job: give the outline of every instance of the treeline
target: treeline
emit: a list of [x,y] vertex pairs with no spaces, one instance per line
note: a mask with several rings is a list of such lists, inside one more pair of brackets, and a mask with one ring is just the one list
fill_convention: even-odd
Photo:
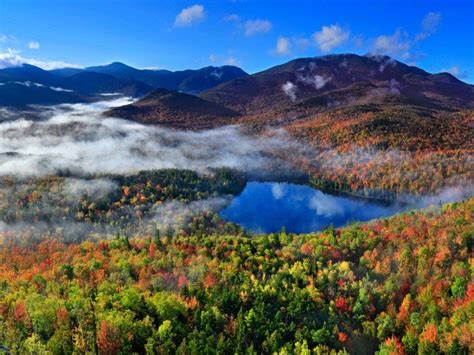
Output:
[[118,354],[141,353],[153,354],[174,353],[276,353],[283,354],[370,353],[378,350],[382,354],[425,354],[440,353],[463,354],[473,353],[474,293],[472,249],[474,244],[474,198],[465,202],[447,205],[440,210],[406,213],[392,218],[335,230],[330,228],[318,234],[298,235],[279,233],[248,238],[237,235],[156,237],[129,239],[121,236],[113,240],[66,245],[53,240],[46,240],[32,247],[11,246],[0,249],[0,343],[15,353],[61,354],[84,353]]

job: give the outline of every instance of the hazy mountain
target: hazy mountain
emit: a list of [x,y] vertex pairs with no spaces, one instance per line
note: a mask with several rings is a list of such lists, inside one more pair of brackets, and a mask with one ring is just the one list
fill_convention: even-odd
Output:
[[[32,65],[23,64],[22,66],[0,69],[0,83],[2,96],[0,103],[3,106],[24,106],[30,104],[43,104],[47,105],[52,104],[78,102],[99,100],[104,93],[116,93],[129,96],[142,96],[152,91],[153,87],[138,81],[122,79],[109,75],[72,69],[62,69],[62,75],[54,74],[58,71],[47,71]],[[67,72],[72,75],[66,75]]]
[[[64,68],[47,71],[35,66],[26,64],[16,67],[0,69],[0,83],[4,84],[2,90],[5,96],[1,99],[2,105],[15,106],[33,104],[44,104],[74,102],[85,100],[99,100],[104,93],[114,93],[137,97],[146,95],[157,88],[161,88],[189,93],[198,93],[220,84],[226,81],[244,77],[249,75],[239,68],[231,66],[215,67],[208,67],[196,70],[173,71],[161,70],[137,69],[119,62],[115,62],[108,65],[91,67],[83,69],[75,68]],[[12,98],[10,102],[7,97]]]
[[[207,117],[216,117],[222,114],[227,120],[209,120],[217,125],[225,124],[231,116],[233,123],[238,113],[240,122],[261,125],[287,126],[297,121],[311,120],[314,115],[338,111],[334,115],[341,117],[340,109],[357,113],[395,110],[407,112],[418,117],[433,117],[442,112],[451,112],[474,108],[474,87],[459,80],[447,73],[431,74],[419,68],[402,63],[386,56],[361,56],[350,54],[342,54],[311,58],[300,58],[249,76],[241,69],[232,66],[208,67],[197,70],[177,71],[138,69],[117,62],[107,65],[81,69],[67,68],[49,72],[30,65],[0,70],[0,83],[5,84],[1,91],[14,90],[7,96],[16,98],[9,105],[34,103],[69,102],[77,100],[97,100],[105,93],[116,93],[138,97],[146,95],[158,87],[173,91],[198,94],[202,100],[170,93],[156,97],[160,91],[155,92],[154,100],[146,99],[147,104],[134,106],[134,117],[140,117],[138,110],[147,108],[142,116],[152,123],[151,112],[160,121],[171,112],[184,116],[174,120],[182,127],[188,117],[187,127],[192,128],[202,125],[194,118],[202,117],[202,113],[196,113],[193,104],[206,109]],[[25,91],[34,91],[34,100]],[[231,115],[225,114],[224,108],[231,110]],[[189,104],[175,107],[176,102]],[[38,90],[41,85],[51,90]],[[398,114],[401,123],[404,115]],[[9,104],[5,97],[2,102]],[[166,116],[159,114],[162,109]],[[151,111],[152,104],[157,104]]]
[[106,115],[124,118],[147,124],[162,124],[177,127],[189,127],[189,122],[193,122],[193,127],[201,129],[225,124],[239,115],[235,111],[192,95],[164,89],[159,89],[134,103],[116,108],[107,112]]
[[23,64],[23,65],[15,67],[11,67],[0,69],[0,82],[4,83],[7,82],[32,82],[37,83],[48,86],[59,86],[63,83],[63,79],[47,71],[35,66],[27,64]]
[[85,71],[84,69],[76,68],[58,68],[60,69],[55,69],[48,71],[51,73],[58,76],[64,77],[68,77]]
[[247,76],[248,74],[238,67],[230,66],[215,67],[211,66],[200,69],[179,71],[141,69],[137,69],[119,62],[115,62],[108,65],[89,67],[85,70],[106,74],[125,79],[141,81],[156,88],[162,88],[190,93],[198,93],[227,81]]
[[65,103],[77,103],[90,101],[90,98],[71,91],[65,91],[64,89],[57,87],[50,87],[39,84],[16,82],[9,82],[5,83],[0,83],[0,106],[5,106],[23,108],[29,105],[49,105]]
[[117,78],[110,75],[84,71],[66,78],[65,79],[65,86],[79,92],[92,95],[96,94],[111,93],[119,93],[127,96],[140,97],[150,92],[154,89],[146,84],[139,81]]

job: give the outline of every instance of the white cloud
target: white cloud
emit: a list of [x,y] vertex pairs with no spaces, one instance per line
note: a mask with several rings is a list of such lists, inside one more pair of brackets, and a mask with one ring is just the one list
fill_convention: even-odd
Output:
[[165,68],[158,66],[144,66],[146,67],[142,67],[139,69],[146,70],[161,70]]
[[228,65],[237,66],[241,63],[240,62],[237,58],[229,53],[228,55],[224,55],[210,54],[208,58],[211,63],[213,64],[220,65]]
[[2,68],[18,66],[22,64],[30,64],[48,70],[67,67],[76,68],[81,68],[81,66],[74,64],[64,62],[60,61],[46,61],[29,58],[22,57],[19,50],[9,49],[8,48],[6,52],[0,52],[0,69]]
[[185,8],[176,16],[174,26],[179,27],[189,26],[195,23],[202,21],[206,16],[203,4],[201,5],[197,4],[192,6]]
[[456,77],[460,79],[466,78],[468,75],[468,73],[465,69],[464,71],[462,70],[457,66],[453,66],[453,67],[447,69],[445,68],[441,69],[441,72],[446,72],[451,74]]
[[328,52],[333,49],[339,46],[348,40],[350,35],[350,31],[342,29],[339,25],[333,25],[327,26],[323,26],[321,30],[313,34],[313,38],[315,41],[319,49],[324,52]]
[[406,32],[398,29],[391,35],[381,35],[375,38],[373,45],[373,52],[376,54],[384,54],[392,56],[399,56],[405,61],[409,60],[413,61],[420,57],[420,53],[411,53],[410,50],[418,42],[422,41],[436,32],[441,19],[441,14],[438,12],[429,12],[423,19],[421,23],[422,31],[418,33],[415,37],[410,38]]
[[352,37],[352,43],[358,48],[362,48],[364,44],[364,37],[361,35],[356,35]]
[[279,37],[276,44],[275,53],[278,55],[288,55],[290,52],[290,48],[291,46],[290,41],[288,38],[284,37]]
[[224,60],[224,64],[226,65],[230,65],[235,66],[239,64],[239,61],[233,56],[232,56],[228,57],[228,58]]
[[402,54],[402,56],[406,58],[409,57],[410,42],[407,38],[406,34],[402,33],[399,28],[391,35],[383,35],[379,36],[375,39],[374,46],[374,51],[377,53],[381,53],[389,55],[395,55]]
[[297,100],[296,99],[296,96],[297,86],[293,83],[289,81],[286,82],[286,83],[282,85],[282,89],[286,96],[287,95],[293,101]]
[[27,45],[27,46],[29,49],[33,49],[36,50],[40,48],[40,46],[39,42],[35,41],[30,41]]
[[441,20],[441,14],[438,12],[430,12],[423,18],[422,23],[422,32],[418,33],[415,38],[416,41],[424,40],[425,39],[436,32],[439,24]]
[[266,33],[270,31],[272,27],[272,23],[270,21],[266,20],[257,19],[255,20],[249,20],[245,22],[244,27],[244,32],[246,36],[250,36],[261,33]]
[[240,16],[236,14],[232,14],[230,15],[229,15],[225,17],[224,16],[224,21],[230,22],[234,22],[239,23],[241,20]]
[[292,42],[294,42],[297,48],[302,51],[306,51],[311,45],[311,40],[310,40],[306,38],[297,38]]

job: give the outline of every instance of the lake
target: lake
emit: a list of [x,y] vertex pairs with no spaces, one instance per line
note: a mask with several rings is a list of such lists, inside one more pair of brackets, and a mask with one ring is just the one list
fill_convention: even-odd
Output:
[[224,219],[235,223],[250,231],[258,233],[266,233],[277,232],[284,228],[289,232],[298,233],[306,233],[321,230],[332,224],[336,227],[342,226],[354,221],[367,221],[373,219],[392,215],[403,210],[400,204],[388,204],[373,200],[357,198],[346,195],[334,195],[308,186],[288,183],[258,182],[249,182],[241,194],[233,199],[229,206],[220,212],[220,216]]

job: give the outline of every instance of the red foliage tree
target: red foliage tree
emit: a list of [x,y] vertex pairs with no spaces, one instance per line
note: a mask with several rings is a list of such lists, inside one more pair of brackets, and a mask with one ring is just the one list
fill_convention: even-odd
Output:
[[118,353],[120,349],[120,336],[118,330],[114,326],[110,325],[104,320],[100,322],[97,338],[97,345],[101,354],[106,355],[114,355]]

